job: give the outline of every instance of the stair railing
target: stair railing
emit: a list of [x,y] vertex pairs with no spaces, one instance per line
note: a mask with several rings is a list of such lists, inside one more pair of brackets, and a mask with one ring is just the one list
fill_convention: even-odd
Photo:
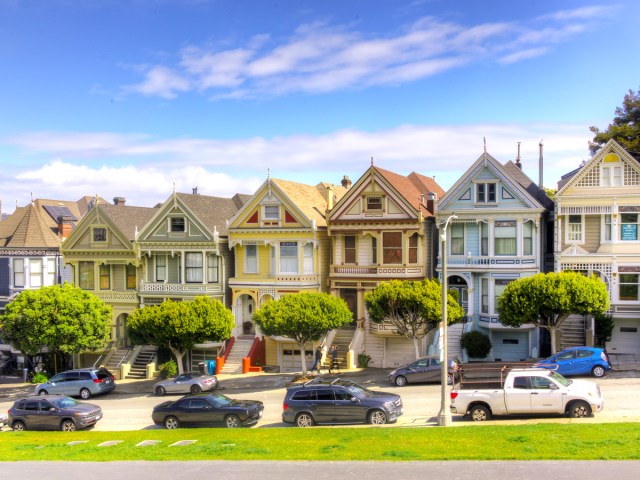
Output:
[[113,345],[113,341],[110,341],[106,346],[105,350],[101,353],[97,360],[94,362],[93,367],[94,368],[101,363],[98,363],[109,354]]

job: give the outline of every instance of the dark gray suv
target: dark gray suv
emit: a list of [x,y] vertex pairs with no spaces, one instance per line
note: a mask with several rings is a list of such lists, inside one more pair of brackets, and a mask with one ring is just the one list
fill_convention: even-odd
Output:
[[63,395],[50,395],[46,397],[34,396],[21,399],[15,402],[8,412],[8,424],[14,431],[33,430],[51,430],[74,431],[78,429],[91,427],[102,418],[102,411],[99,406],[87,403],[82,403]]
[[403,406],[401,396],[392,393],[372,391],[350,381],[337,379],[333,381],[316,380],[292,387],[287,390],[283,404],[282,418],[284,422],[296,424],[301,427],[306,427],[318,424],[340,424],[367,423],[378,425],[394,422],[403,414]]

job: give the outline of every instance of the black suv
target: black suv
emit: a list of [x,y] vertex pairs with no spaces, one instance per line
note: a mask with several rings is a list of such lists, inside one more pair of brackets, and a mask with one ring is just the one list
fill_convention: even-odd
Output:
[[72,431],[93,426],[103,415],[100,407],[93,404],[79,402],[67,396],[61,395],[49,395],[45,397],[39,396],[33,396],[21,399],[15,402],[8,412],[9,416],[8,424],[14,431],[31,430],[53,430]]
[[375,392],[349,381],[337,379],[332,381],[314,380],[303,384],[288,388],[283,404],[282,418],[284,422],[296,424],[301,427],[306,427],[318,424],[335,424],[368,423],[378,425],[396,421],[403,412],[402,398],[396,394],[384,392]]

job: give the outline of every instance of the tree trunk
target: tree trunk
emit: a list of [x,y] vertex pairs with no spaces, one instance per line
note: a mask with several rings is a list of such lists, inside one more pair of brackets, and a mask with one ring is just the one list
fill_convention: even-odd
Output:
[[305,355],[305,348],[304,343],[298,343],[298,344],[300,348],[300,352],[301,360],[303,375],[306,376],[307,374],[307,369]]
[[178,370],[178,374],[180,374],[184,373],[183,360],[183,358],[186,352],[178,350],[170,346],[169,347],[171,351],[174,355],[175,356]]
[[416,337],[413,337],[414,349],[415,347],[416,361],[420,356],[419,345],[419,341],[420,339]]
[[551,353],[552,355],[556,353],[557,353],[557,349],[556,334],[558,330],[559,329],[555,326],[549,326],[548,329],[550,333],[551,345]]

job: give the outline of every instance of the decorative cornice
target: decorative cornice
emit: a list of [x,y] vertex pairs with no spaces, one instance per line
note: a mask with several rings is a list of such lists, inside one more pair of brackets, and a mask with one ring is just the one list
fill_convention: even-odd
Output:
[[56,249],[54,250],[35,249],[31,250],[27,249],[0,249],[0,256],[9,256],[13,257],[28,256],[57,256],[61,255],[60,251]]

